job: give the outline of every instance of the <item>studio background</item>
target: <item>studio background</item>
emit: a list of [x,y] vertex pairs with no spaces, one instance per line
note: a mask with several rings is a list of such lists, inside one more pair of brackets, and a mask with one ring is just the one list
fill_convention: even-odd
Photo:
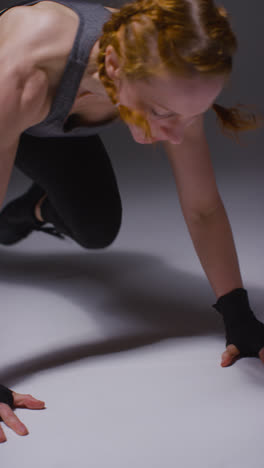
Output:
[[[60,467],[116,467],[194,467],[259,468],[262,464],[262,434],[264,367],[258,359],[244,359],[227,369],[220,368],[220,357],[224,347],[223,326],[212,305],[215,298],[197,258],[180,210],[175,184],[164,150],[158,145],[157,149],[135,143],[124,124],[118,123],[100,133],[111,159],[117,176],[123,204],[124,215],[121,231],[113,246],[103,252],[86,251],[69,240],[61,241],[37,232],[13,248],[0,248],[1,346],[0,381],[18,392],[31,394],[46,401],[47,409],[41,412],[22,410],[15,412],[29,428],[30,434],[25,438],[20,437],[4,426],[9,441],[1,446],[0,460],[5,468],[17,466]],[[252,307],[259,318],[264,320],[263,262],[264,202],[263,174],[264,164],[264,129],[241,134],[240,145],[221,134],[214,111],[206,113],[206,130],[219,189],[231,222],[245,286],[249,292]],[[241,103],[250,106],[264,115],[263,82],[263,28],[264,4],[256,0],[247,1],[223,0],[220,4],[227,8],[239,45],[231,81],[217,102],[228,107]],[[23,192],[29,185],[30,181],[15,169],[9,186],[6,202]],[[124,2],[104,1],[104,5],[118,8]],[[1,9],[17,3],[1,1]]]

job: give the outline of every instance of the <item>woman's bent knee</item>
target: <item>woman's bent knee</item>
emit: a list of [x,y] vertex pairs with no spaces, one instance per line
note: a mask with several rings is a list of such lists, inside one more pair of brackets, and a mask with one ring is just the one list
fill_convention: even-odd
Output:
[[105,220],[101,221],[97,219],[97,222],[91,222],[91,220],[87,219],[87,224],[86,228],[81,230],[75,237],[74,235],[76,241],[83,247],[89,249],[100,249],[105,248],[111,245],[115,240],[120,230],[122,218],[122,214],[120,209],[120,213],[113,218],[113,215],[108,222]]

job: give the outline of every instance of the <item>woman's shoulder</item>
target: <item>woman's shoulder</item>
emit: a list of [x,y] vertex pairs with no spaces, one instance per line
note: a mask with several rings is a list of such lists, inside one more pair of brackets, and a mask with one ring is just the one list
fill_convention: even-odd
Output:
[[39,68],[46,72],[49,83],[49,93],[52,98],[55,94],[69,56],[79,24],[79,18],[77,14],[69,8],[54,2],[45,1],[31,6],[19,6],[9,9],[0,16],[0,61],[2,65],[18,71],[22,75],[27,75],[31,69]]
[[40,61],[45,62],[51,61],[57,59],[58,61],[68,54],[71,49],[78,26],[79,20],[77,13],[70,9],[54,2],[47,1],[29,6],[24,5],[11,8],[4,12],[0,18],[0,35],[1,53],[7,53],[13,62],[22,59],[23,62],[34,61],[38,66]]

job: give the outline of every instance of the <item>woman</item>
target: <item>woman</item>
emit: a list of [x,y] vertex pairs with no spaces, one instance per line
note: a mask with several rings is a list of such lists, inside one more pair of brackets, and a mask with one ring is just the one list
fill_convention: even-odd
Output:
[[[121,221],[121,203],[115,177],[106,152],[98,135],[100,129],[120,117],[126,122],[135,140],[140,143],[152,143],[162,140],[171,163],[184,216],[198,256],[217,298],[215,308],[222,314],[226,330],[227,349],[222,355],[222,366],[229,366],[240,356],[259,356],[264,363],[264,325],[255,318],[250,308],[246,291],[243,287],[231,230],[215,181],[203,127],[203,115],[211,106],[215,110],[225,130],[243,130],[257,127],[254,116],[243,116],[238,109],[226,109],[213,103],[229,78],[236,41],[229,24],[225,10],[214,5],[212,0],[139,0],[116,11],[79,0],[31,1],[2,12],[0,29],[1,49],[0,105],[2,110],[0,120],[1,141],[0,146],[0,198],[3,202],[11,171],[14,163],[34,181],[27,193],[7,205],[0,215],[0,243],[11,246],[35,230],[41,230],[60,236],[70,236],[83,246],[89,248],[102,248],[112,243],[118,232]],[[44,403],[28,395],[21,395],[2,386],[0,390],[0,417],[18,434],[26,434],[27,430],[11,410],[16,407],[42,408]],[[4,430],[0,427],[0,442],[5,440]],[[53,228],[46,228],[45,223],[51,223]]]

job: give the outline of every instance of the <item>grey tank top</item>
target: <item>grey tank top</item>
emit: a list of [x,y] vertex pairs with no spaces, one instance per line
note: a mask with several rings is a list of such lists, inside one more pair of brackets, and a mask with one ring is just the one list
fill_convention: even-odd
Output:
[[[39,137],[66,137],[87,136],[95,134],[118,120],[117,118],[100,125],[85,127],[82,126],[71,129],[71,120],[74,119],[74,115],[67,119],[67,117],[74,102],[80,83],[81,79],[86,68],[91,50],[94,44],[101,34],[103,25],[111,16],[111,12],[99,4],[88,3],[87,0],[50,0],[69,7],[77,13],[79,17],[79,25],[71,51],[49,113],[45,120],[27,129],[24,133]],[[24,5],[32,5],[46,0],[39,0],[30,2],[24,1],[18,3],[12,7]],[[1,15],[8,9],[5,9],[0,12]]]

